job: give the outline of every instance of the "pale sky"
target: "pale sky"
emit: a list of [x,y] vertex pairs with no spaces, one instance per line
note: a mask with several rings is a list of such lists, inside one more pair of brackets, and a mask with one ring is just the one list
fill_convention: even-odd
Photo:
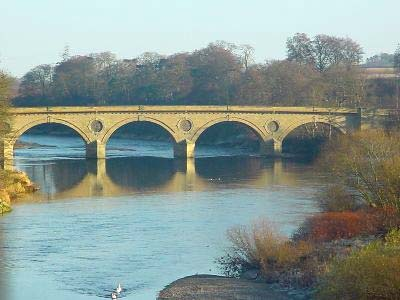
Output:
[[4,69],[15,76],[21,76],[31,68],[39,64],[58,62],[65,45],[69,45],[71,55],[110,51],[114,53],[120,58],[131,58],[147,51],[157,52],[166,55],[178,52],[191,51],[204,47],[210,42],[221,40],[241,44],[251,44],[256,50],[256,60],[261,63],[266,59],[277,59],[284,58],[286,53],[285,40],[297,32],[304,32],[312,36],[321,33],[352,38],[361,44],[367,56],[382,52],[393,53],[400,40],[400,0],[156,0],[0,0],[0,69]]

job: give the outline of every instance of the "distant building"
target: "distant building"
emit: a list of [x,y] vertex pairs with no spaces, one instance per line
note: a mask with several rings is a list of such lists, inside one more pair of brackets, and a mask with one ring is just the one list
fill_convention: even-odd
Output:
[[376,67],[362,67],[362,68],[366,75],[367,79],[386,78],[395,78],[396,76],[395,69],[392,67],[380,67],[382,68]]

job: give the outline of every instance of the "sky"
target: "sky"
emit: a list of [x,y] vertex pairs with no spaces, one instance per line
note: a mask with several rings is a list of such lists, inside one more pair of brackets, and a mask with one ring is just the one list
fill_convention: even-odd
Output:
[[71,55],[83,55],[89,53],[111,51],[121,58],[132,58],[149,51],[167,55],[179,52],[186,52],[206,47],[208,43],[223,40],[239,44],[250,44],[256,49],[255,56],[257,62],[262,62],[268,59],[283,59],[286,54],[285,40],[299,31],[313,36],[320,33],[351,38],[360,43],[364,50],[366,57],[383,52],[393,53],[400,40],[400,0],[154,0],[0,0],[0,68],[19,78],[36,65],[48,63],[54,64],[59,61],[64,48],[68,44]]

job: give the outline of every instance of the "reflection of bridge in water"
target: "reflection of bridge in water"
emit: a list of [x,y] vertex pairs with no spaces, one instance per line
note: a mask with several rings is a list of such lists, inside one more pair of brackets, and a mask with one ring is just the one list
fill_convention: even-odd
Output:
[[[87,161],[87,168],[85,173],[80,175],[77,182],[69,182],[69,186],[63,184],[69,181],[56,172],[43,169],[39,170],[32,169],[33,179],[41,185],[45,186],[44,180],[49,180],[49,176],[63,181],[53,183],[56,187],[53,192],[49,192],[48,199],[60,199],[86,197],[100,197],[121,196],[130,194],[154,192],[161,193],[171,193],[185,191],[204,191],[216,189],[221,184],[229,185],[246,181],[246,187],[250,186],[258,188],[274,185],[283,185],[294,186],[298,184],[296,176],[289,172],[285,172],[283,160],[267,160],[260,158],[219,157],[219,158],[186,159],[182,160],[157,158],[146,158],[155,161],[156,168],[148,171],[139,168],[144,164],[149,165],[149,161],[143,161],[143,158],[118,158],[106,160],[93,160]],[[43,199],[44,191],[33,196],[33,199]],[[64,165],[62,173],[68,174]],[[121,168],[122,164],[126,168]],[[38,178],[43,175],[43,179]]]

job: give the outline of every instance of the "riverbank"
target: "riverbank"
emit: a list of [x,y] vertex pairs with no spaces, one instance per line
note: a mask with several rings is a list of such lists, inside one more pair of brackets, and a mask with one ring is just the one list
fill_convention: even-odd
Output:
[[240,279],[211,275],[195,275],[179,279],[169,285],[159,293],[158,300],[201,300],[216,299],[227,300],[234,299],[238,300],[263,299],[286,300],[290,298],[283,292],[278,291],[260,282],[244,279]]
[[228,277],[204,274],[185,277],[177,280],[165,287],[159,294],[158,300],[183,300],[196,299],[200,300],[213,299],[219,300],[230,299],[244,300],[267,299],[290,299],[301,300],[312,299],[316,291],[315,269],[321,270],[327,268],[327,261],[333,257],[345,257],[354,251],[356,252],[378,238],[374,236],[366,236],[352,239],[342,239],[320,244],[308,256],[303,256],[303,260],[308,263],[312,261],[317,264],[311,268],[306,268],[299,266],[289,268],[271,273],[266,276],[261,269],[250,269],[240,274],[240,278]]
[[[371,235],[362,234],[352,238],[329,239],[329,241],[306,241],[311,244],[309,250],[304,251],[304,245],[296,249],[297,254],[291,253],[287,246],[277,245],[270,241],[269,250],[275,247],[278,253],[266,255],[271,262],[262,262],[260,267],[247,265],[248,269],[243,269],[238,265],[244,262],[238,262],[239,256],[233,259],[237,265],[231,267],[242,269],[236,275],[228,277],[212,275],[196,275],[182,278],[173,282],[160,291],[158,300],[186,300],[193,299],[200,300],[213,299],[217,300],[232,299],[242,300],[265,299],[292,299],[296,300],[317,299],[326,299],[318,296],[322,287],[326,287],[326,275],[330,276],[329,271],[341,263],[355,258],[358,260],[363,252],[375,249],[376,245],[388,245],[388,236],[393,235],[391,239],[398,243],[399,232],[384,234],[378,231]],[[391,276],[390,271],[385,274],[386,266],[384,262],[377,272],[382,275]],[[390,222],[396,221],[397,226],[400,220],[398,216],[387,216]],[[369,255],[372,264],[376,264],[381,258]],[[391,255],[397,259],[399,253],[392,250]],[[336,234],[338,224],[331,224]],[[362,271],[350,271],[361,276],[363,276]],[[361,270],[369,267],[364,265],[357,266]],[[265,249],[256,249],[265,254]],[[298,259],[290,256],[299,255]],[[341,278],[332,277],[333,281]],[[296,241],[295,243],[302,243],[305,241]],[[354,288],[357,288],[357,283],[354,283]],[[378,284],[378,280],[374,283],[369,285]]]
[[18,171],[0,171],[0,213],[2,214],[11,211],[11,207],[12,201],[26,194],[32,193],[38,190],[38,188],[35,184],[31,182],[30,178],[28,177],[26,173]]

